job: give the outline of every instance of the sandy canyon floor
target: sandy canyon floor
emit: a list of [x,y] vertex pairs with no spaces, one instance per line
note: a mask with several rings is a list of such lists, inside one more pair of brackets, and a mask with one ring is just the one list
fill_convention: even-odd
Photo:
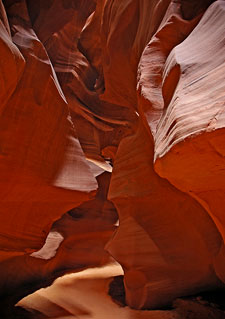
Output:
[[204,300],[200,296],[187,299],[179,299],[174,303],[174,307],[170,310],[156,310],[152,311],[144,310],[133,310],[126,306],[122,306],[117,302],[113,300],[109,294],[109,287],[114,277],[121,276],[123,271],[119,264],[111,264],[103,267],[88,269],[75,273],[69,274],[57,279],[52,286],[38,291],[33,294],[28,296],[19,302],[19,305],[31,311],[38,311],[41,315],[34,315],[34,318],[75,319],[75,318],[84,319],[187,319],[221,319],[225,318],[225,312],[216,305],[211,302]]

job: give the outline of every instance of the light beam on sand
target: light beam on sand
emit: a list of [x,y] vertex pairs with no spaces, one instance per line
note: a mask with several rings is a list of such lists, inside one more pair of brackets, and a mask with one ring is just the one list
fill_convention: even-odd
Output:
[[176,319],[175,313],[168,311],[140,311],[131,309],[127,307],[122,307],[115,303],[112,298],[108,295],[109,285],[113,277],[123,275],[123,271],[121,266],[117,264],[111,264],[103,267],[86,269],[77,273],[69,274],[57,279],[52,286],[45,289],[41,289],[33,294],[21,300],[18,305],[28,309],[34,309],[39,311],[49,318],[60,319],[132,319]]

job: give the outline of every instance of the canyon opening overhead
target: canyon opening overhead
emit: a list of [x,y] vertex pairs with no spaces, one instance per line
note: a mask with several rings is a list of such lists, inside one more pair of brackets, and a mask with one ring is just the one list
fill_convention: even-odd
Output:
[[0,0],[0,319],[225,319],[225,0]]

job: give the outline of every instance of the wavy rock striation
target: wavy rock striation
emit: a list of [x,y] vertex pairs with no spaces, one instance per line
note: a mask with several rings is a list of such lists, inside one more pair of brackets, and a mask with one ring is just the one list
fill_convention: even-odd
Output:
[[[0,1],[0,175],[1,200],[0,213],[0,290],[2,304],[11,306],[21,298],[39,287],[47,285],[64,272],[105,265],[110,259],[109,253],[123,266],[126,301],[131,308],[141,309],[163,307],[172,303],[175,298],[225,286],[225,265],[224,168],[224,126],[225,58],[224,53],[225,1],[167,0],[79,0],[36,0]],[[119,215],[119,227],[115,226]]]

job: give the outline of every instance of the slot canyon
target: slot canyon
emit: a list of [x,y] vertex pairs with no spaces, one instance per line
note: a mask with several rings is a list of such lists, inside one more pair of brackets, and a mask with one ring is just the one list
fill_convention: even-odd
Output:
[[225,319],[225,0],[0,0],[0,315],[1,319]]

